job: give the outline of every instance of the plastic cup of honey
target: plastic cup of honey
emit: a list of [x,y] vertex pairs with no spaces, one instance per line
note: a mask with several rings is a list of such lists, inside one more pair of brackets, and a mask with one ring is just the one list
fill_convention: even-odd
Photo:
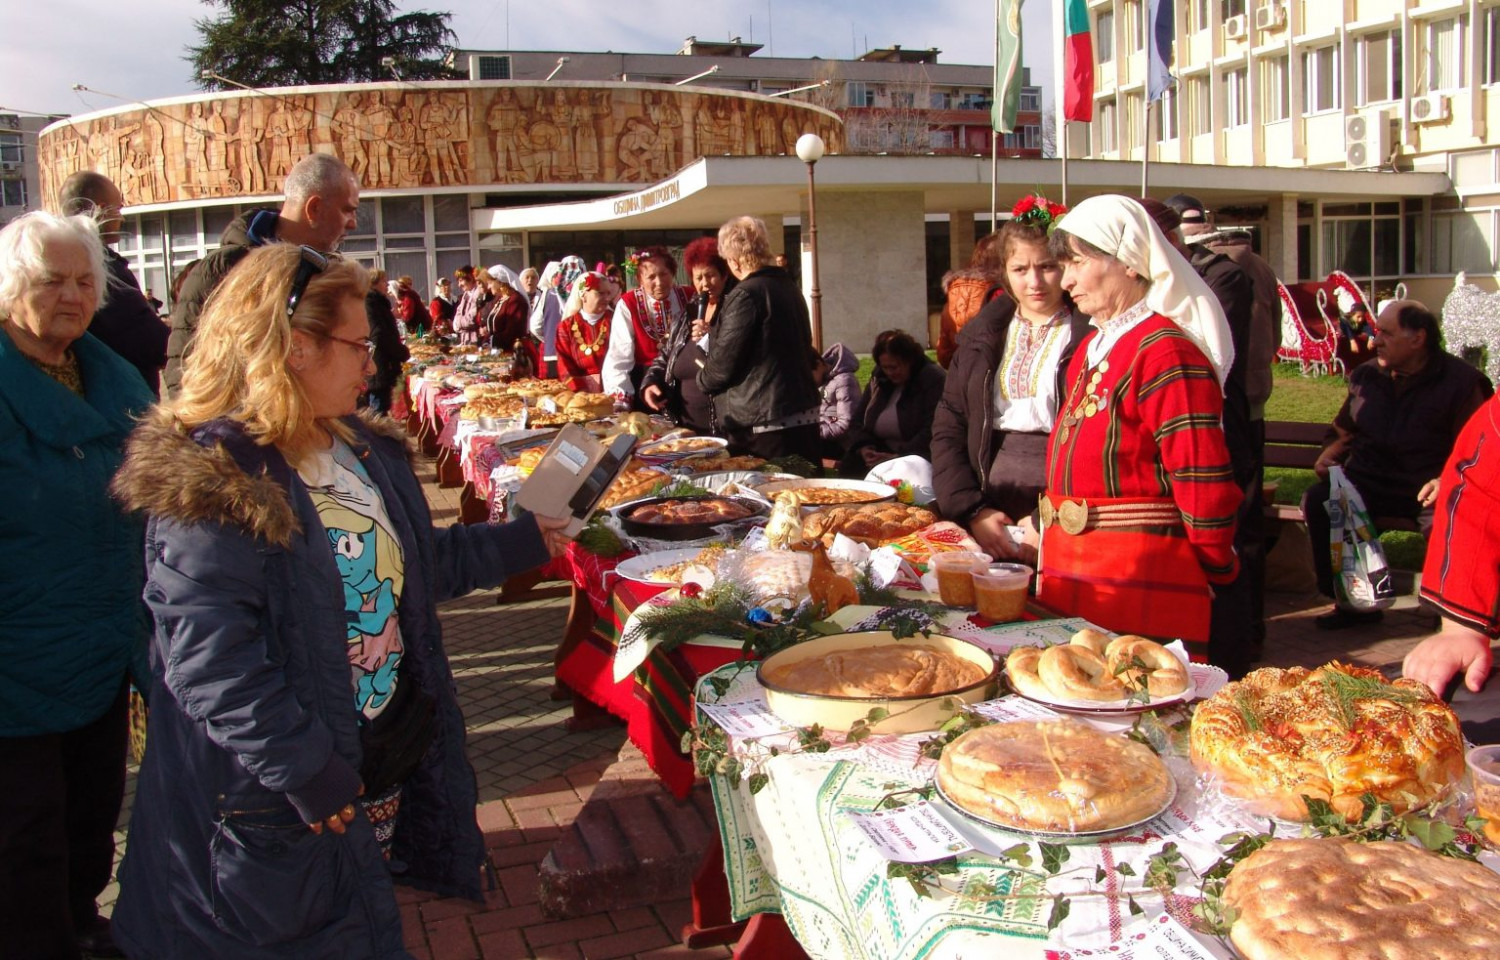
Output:
[[1033,570],[1028,566],[1012,563],[1000,563],[989,566],[981,572],[975,572],[972,576],[977,611],[984,618],[994,622],[1011,622],[1023,618]]
[[940,599],[945,605],[972,608],[975,604],[975,592],[973,578],[976,571],[982,571],[989,565],[991,558],[985,554],[968,551],[952,551],[935,554],[932,559],[932,566],[938,582]]
[[1483,829],[1486,837],[1492,844],[1500,846],[1500,745],[1476,746],[1465,755],[1474,790],[1477,813],[1487,821]]

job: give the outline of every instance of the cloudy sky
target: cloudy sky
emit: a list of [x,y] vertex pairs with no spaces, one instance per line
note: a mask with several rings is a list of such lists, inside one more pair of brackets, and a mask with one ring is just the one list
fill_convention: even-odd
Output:
[[[760,55],[847,59],[874,47],[940,48],[942,63],[987,64],[993,62],[992,0],[929,0],[919,3],[884,0],[546,0],[453,0],[424,3],[398,1],[398,9],[449,10],[460,45],[469,48],[675,53],[687,35],[716,40],[737,36],[767,45]],[[5,0],[0,5],[0,109],[75,114],[118,106],[127,101],[188,94],[196,88],[183,52],[198,37],[192,22],[222,9],[199,0]],[[1036,83],[1050,80],[1050,0],[1032,0],[1024,6],[1025,56]],[[99,92],[73,91],[75,83]]]

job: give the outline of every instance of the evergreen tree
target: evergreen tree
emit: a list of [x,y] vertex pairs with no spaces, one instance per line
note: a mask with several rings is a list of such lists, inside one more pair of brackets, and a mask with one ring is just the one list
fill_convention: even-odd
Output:
[[223,10],[220,15],[195,21],[203,43],[189,47],[188,61],[192,64],[198,84],[205,89],[228,89],[233,86],[202,75],[206,70],[251,87],[352,82],[393,79],[392,69],[383,62],[392,57],[396,75],[407,80],[448,79],[458,75],[444,66],[442,57],[455,38],[448,24],[452,14],[421,11],[397,15],[394,0],[204,0],[206,5]]

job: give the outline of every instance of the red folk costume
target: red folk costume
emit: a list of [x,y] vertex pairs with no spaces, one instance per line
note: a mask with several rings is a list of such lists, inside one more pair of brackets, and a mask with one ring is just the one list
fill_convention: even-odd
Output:
[[1069,369],[1069,388],[1048,443],[1048,489],[1041,501],[1042,540],[1038,597],[1043,603],[1116,632],[1183,640],[1197,660],[1206,656],[1213,582],[1230,582],[1239,568],[1233,545],[1236,510],[1243,496],[1234,481],[1222,430],[1222,382],[1234,355],[1226,321],[1212,294],[1133,199],[1101,195],[1082,202],[1060,222],[1060,229],[1109,253],[1147,280],[1145,300],[1096,326],[1076,352]]
[[1473,414],[1459,437],[1441,476],[1439,498],[1434,509],[1434,523],[1421,582],[1421,597],[1435,604],[1445,615],[1494,639],[1500,636],[1500,528],[1500,393]]
[[558,376],[571,390],[602,393],[602,373],[612,325],[612,317],[607,310],[596,323],[590,324],[580,312],[569,315],[558,324],[555,344]]

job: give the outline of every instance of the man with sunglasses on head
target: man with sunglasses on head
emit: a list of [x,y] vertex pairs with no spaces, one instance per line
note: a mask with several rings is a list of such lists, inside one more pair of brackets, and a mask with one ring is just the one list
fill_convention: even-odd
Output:
[[248,210],[228,226],[221,239],[221,246],[204,258],[183,285],[179,299],[174,306],[163,387],[170,396],[179,386],[183,358],[191,348],[200,313],[208,297],[227,275],[252,249],[274,241],[310,247],[326,253],[336,252],[346,233],[356,227],[360,186],[352,171],[337,157],[316,152],[300,160],[287,175],[284,185],[285,198],[279,210],[262,208]]

